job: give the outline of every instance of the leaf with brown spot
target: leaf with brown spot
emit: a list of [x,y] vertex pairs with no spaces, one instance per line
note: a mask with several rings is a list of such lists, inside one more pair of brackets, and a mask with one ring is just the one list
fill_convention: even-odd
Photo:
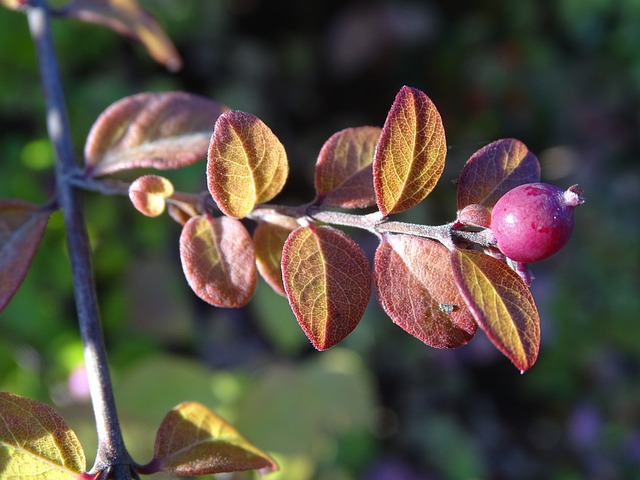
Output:
[[540,165],[535,155],[521,142],[515,139],[502,139],[490,143],[473,154],[462,169],[458,182],[458,211],[470,204],[479,204],[490,208],[508,191],[522,184],[540,181]]
[[63,7],[62,12],[65,16],[89,23],[103,25],[115,31],[121,35],[129,37],[143,44],[152,58],[157,62],[164,65],[169,71],[178,71],[182,66],[182,60],[177,50],[158,22],[148,12],[141,8],[136,0],[73,0]]
[[276,224],[268,221],[260,222],[256,228],[253,235],[253,240],[256,253],[256,262],[258,271],[264,279],[273,289],[277,293],[283,296],[287,296],[285,290],[282,278],[282,272],[281,263],[283,247],[290,233],[300,225],[294,220],[283,216]]
[[0,312],[5,308],[22,283],[28,271],[47,224],[51,212],[31,203],[19,200],[1,200],[0,205]]
[[63,418],[50,407],[42,403],[7,392],[0,392],[0,478],[12,479],[73,480],[78,479],[86,467],[85,454],[75,434]]
[[162,170],[182,168],[206,157],[212,130],[216,120],[226,107],[200,96],[179,92],[165,92],[163,93],[142,93],[123,98],[110,106],[100,115],[90,130],[85,147],[85,160],[88,171],[92,176],[99,176],[125,170],[140,168],[152,168]]
[[374,282],[378,301],[392,320],[408,333],[430,346],[440,348],[456,348],[469,342],[476,332],[477,326],[462,297],[455,282],[451,268],[448,249],[440,243],[431,239],[406,235],[389,235],[383,239],[377,250],[374,265]]
[[237,218],[245,217],[253,210],[256,204],[269,201],[279,193],[285,184],[289,169],[285,149],[273,132],[257,117],[248,113],[237,111],[230,111],[220,116],[215,126],[208,149],[207,178],[209,190],[221,211],[227,215]]
[[498,349],[511,360],[514,365],[522,371],[529,369],[535,362],[538,354],[540,341],[540,322],[537,310],[531,293],[518,274],[502,261],[481,252],[470,250],[454,250],[451,257],[455,280],[469,308],[479,325]]
[[234,428],[202,404],[195,402],[184,402],[172,409],[164,418],[157,432],[154,451],[154,458],[148,466],[142,467],[143,471],[151,473],[160,471],[172,473],[183,476],[208,475],[221,473],[257,470],[261,473],[267,473],[278,470],[278,466],[272,458],[253,445]]
[[128,191],[130,200],[137,210],[146,216],[153,217],[159,216],[164,212],[166,204],[165,199],[171,196],[174,191],[173,185],[167,178],[154,175],[145,175],[132,182]]
[[328,349],[341,341],[355,329],[365,311],[371,292],[371,274],[368,262],[362,249],[346,234],[332,227],[309,227],[296,228],[290,235],[285,244],[282,257],[283,280],[288,299],[294,313],[301,327],[314,346],[319,350]]
[[434,188],[443,171],[447,148],[443,124],[440,115],[432,101],[420,90],[405,86],[399,91],[386,119],[373,161],[374,184],[378,208],[385,215],[396,213],[409,209],[421,202]]
[[180,239],[180,254],[183,270],[190,286],[199,298],[217,307],[240,307],[246,305],[255,291],[256,283],[256,269],[254,248],[248,232],[239,220],[226,217],[213,218],[208,216],[197,216],[187,221],[183,228]]
[[330,206],[346,208],[364,208],[375,204],[375,191],[373,185],[372,163],[375,150],[381,131],[379,127],[366,127],[349,128],[336,133],[327,140],[321,150],[315,168],[315,187],[319,204]]

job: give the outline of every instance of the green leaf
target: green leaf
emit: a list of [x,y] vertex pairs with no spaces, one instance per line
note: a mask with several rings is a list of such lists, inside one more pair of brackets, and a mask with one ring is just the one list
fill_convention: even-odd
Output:
[[213,125],[221,113],[226,110],[224,106],[200,96],[179,92],[165,92],[163,93],[142,93],[123,98],[110,106],[100,115],[90,130],[85,146],[85,160],[88,171],[92,176],[99,176],[125,170],[140,168],[153,168],[161,170],[181,168],[205,158]]
[[535,155],[520,141],[513,139],[502,139],[493,142],[474,153],[466,163],[461,172],[458,182],[458,209],[460,210],[470,204],[478,204],[490,208],[508,191],[522,184],[540,181],[540,165]]
[[215,126],[211,139],[208,153],[207,176],[209,190],[221,211],[227,215],[237,218],[245,217],[253,210],[256,204],[269,201],[279,193],[285,184],[289,169],[285,149],[273,132],[259,119],[253,115],[238,111],[230,111],[220,116]]
[[518,274],[502,261],[481,252],[469,250],[455,250],[451,257],[455,280],[466,302],[479,325],[498,349],[511,360],[514,365],[523,372],[534,364],[538,355],[540,339],[540,321],[533,297]]
[[375,191],[373,187],[373,181],[372,164],[376,145],[381,133],[381,129],[377,127],[366,127],[349,128],[336,133],[328,139],[321,149],[315,168],[315,187],[318,199],[317,203],[329,206],[348,208],[364,208],[375,204]]
[[227,217],[214,218],[207,216],[192,217],[184,226],[180,239],[180,255],[184,272],[190,286],[199,298],[213,305],[221,307],[241,307],[248,303],[255,289],[256,277],[255,253],[250,235],[240,221]]
[[250,443],[231,426],[202,404],[194,402],[184,402],[172,409],[164,418],[157,432],[151,471],[161,471],[184,475],[203,475],[251,470],[260,470],[263,474],[278,470],[277,464],[265,453]]
[[47,224],[51,212],[28,202],[17,200],[1,200],[0,205],[0,312],[5,308],[22,283],[28,271]]
[[378,300],[385,311],[394,322],[408,333],[430,346],[438,348],[456,348],[469,342],[476,332],[477,325],[465,303],[454,280],[449,258],[449,250],[440,243],[426,238],[404,235],[390,235],[383,239],[376,252],[374,271],[374,281]]
[[284,217],[278,223],[264,222],[260,222],[256,228],[253,235],[253,241],[256,254],[256,263],[259,272],[264,279],[273,289],[277,293],[285,297],[286,295],[282,278],[281,258],[284,245],[289,235],[294,229],[298,227],[298,223],[295,220]]
[[163,65],[171,71],[178,71],[182,66],[182,60],[174,45],[153,16],[139,6],[137,0],[72,0],[64,8],[63,12],[66,16],[86,22],[105,26],[115,31],[121,35],[129,37],[143,44],[152,58],[157,62]]
[[371,283],[370,267],[363,251],[351,238],[341,231],[331,227],[299,227],[293,231],[285,243],[282,259],[283,280],[288,299],[294,313],[301,327],[317,350],[325,350],[337,344],[353,331],[361,319],[370,297]]
[[64,480],[77,479],[86,467],[86,462],[83,450],[75,434],[60,415],[48,406],[36,401],[5,392],[0,392],[0,479],[21,479]]
[[374,183],[378,208],[385,215],[404,211],[418,204],[431,192],[441,175],[443,170],[447,150],[444,129],[440,115],[432,101],[420,90],[405,86],[399,91],[386,119],[373,161]]
[[145,175],[135,180],[129,187],[129,198],[136,209],[143,214],[150,217],[155,217],[160,215],[164,212],[166,204],[165,199],[171,196],[174,192],[174,188],[172,183],[167,178],[154,175]]

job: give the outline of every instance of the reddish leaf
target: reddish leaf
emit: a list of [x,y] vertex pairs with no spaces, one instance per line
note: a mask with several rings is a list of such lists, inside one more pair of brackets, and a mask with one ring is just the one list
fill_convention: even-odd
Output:
[[461,172],[458,183],[458,206],[459,210],[470,204],[478,204],[491,208],[499,198],[508,191],[521,184],[540,181],[540,166],[537,159],[522,142],[514,139],[502,139],[491,143],[474,153],[466,163]]
[[295,220],[284,217],[278,223],[264,222],[260,222],[254,232],[253,236],[253,240],[256,253],[256,262],[259,273],[272,288],[277,293],[286,297],[282,276],[281,260],[284,244],[290,233],[299,226]]
[[361,319],[370,297],[371,287],[371,276],[369,264],[362,250],[349,236],[332,227],[309,227],[299,227],[293,231],[285,243],[282,259],[283,280],[288,299],[292,309],[305,333],[318,350],[325,350],[337,344],[353,331]]
[[165,209],[165,199],[171,196],[174,191],[173,185],[169,180],[164,177],[153,175],[145,175],[135,180],[129,187],[129,197],[135,208],[143,214],[150,217],[155,217],[161,215]]
[[469,342],[476,332],[477,325],[467,307],[455,283],[449,259],[449,250],[440,243],[426,238],[404,235],[390,235],[381,242],[375,255],[374,280],[378,301],[392,320],[407,332],[428,345],[439,348],[456,348]]
[[209,190],[221,211],[227,215],[238,218],[244,217],[252,211],[257,203],[267,202],[280,192],[284,185],[288,174],[288,165],[285,149],[273,132],[259,119],[253,115],[238,111],[230,111],[220,116],[213,131],[208,152],[207,175]]
[[497,259],[481,252],[469,250],[455,250],[452,254],[452,265],[456,282],[466,302],[479,325],[498,349],[511,360],[514,365],[522,371],[529,369],[535,362],[539,351],[540,335],[540,323],[538,313],[533,298],[520,276],[504,263]]
[[89,23],[104,25],[122,35],[130,37],[144,45],[151,57],[171,71],[178,71],[182,66],[182,61],[175,47],[156,20],[147,12],[140,7],[136,0],[71,0],[64,8],[64,15]]
[[423,200],[432,190],[440,177],[443,170],[447,148],[443,124],[440,116],[435,106],[427,96],[419,90],[405,86],[399,91],[386,119],[375,154],[373,165],[374,183],[377,203],[380,211],[385,215],[400,212],[411,208]]
[[250,443],[231,426],[203,405],[195,402],[185,402],[178,405],[165,416],[156,435],[154,458],[147,470],[169,472],[183,476],[204,475],[251,470],[260,470],[262,474],[278,470],[277,464],[265,453]]
[[31,264],[33,257],[41,239],[49,217],[50,212],[30,203],[17,200],[1,200],[0,205],[0,311],[4,309],[18,289],[25,277]]
[[91,175],[98,176],[120,171],[138,168],[175,169],[194,163],[206,157],[209,141],[214,123],[226,107],[202,97],[181,92],[167,92],[163,93],[142,93],[124,98],[114,103],[101,114],[92,127],[85,146],[85,160]]
[[192,217],[184,226],[180,239],[180,254],[184,273],[190,286],[198,297],[213,305],[221,307],[240,307],[247,304],[254,292],[256,285],[256,274],[255,255],[251,238],[243,225],[237,220],[227,217],[212,218],[207,216]]
[[1,478],[16,479],[21,478],[51,480],[70,480],[77,479],[86,467],[86,462],[84,452],[75,434],[61,416],[48,406],[30,399],[6,392],[0,392],[0,474]]
[[315,187],[319,202],[325,205],[346,208],[364,208],[375,204],[375,192],[373,185],[372,163],[376,145],[381,133],[381,129],[377,127],[359,127],[342,130],[330,137],[321,149],[315,168]]

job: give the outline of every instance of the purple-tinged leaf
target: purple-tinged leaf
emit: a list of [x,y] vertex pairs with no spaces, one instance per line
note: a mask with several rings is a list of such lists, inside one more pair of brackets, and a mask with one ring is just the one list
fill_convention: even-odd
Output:
[[533,297],[520,276],[505,263],[487,254],[471,250],[456,250],[450,255],[456,282],[469,308],[479,325],[498,349],[522,372],[528,369],[536,362],[540,341],[540,321]]
[[476,332],[477,325],[467,307],[456,285],[451,268],[448,249],[440,243],[430,239],[406,235],[389,235],[383,239],[376,252],[374,270],[374,281],[378,301],[392,320],[408,333],[430,346],[440,348],[456,348],[469,342]]
[[508,191],[522,184],[540,181],[540,165],[535,155],[520,141],[513,139],[503,139],[492,142],[474,153],[466,163],[461,172],[458,183],[458,211],[470,204],[479,204],[489,208],[493,207],[497,200]]
[[165,92],[163,93],[142,93],[123,98],[110,106],[100,115],[90,130],[85,147],[85,160],[89,174],[99,176],[125,170],[140,168],[152,168],[162,170],[181,168],[206,158],[209,141],[216,120],[227,108],[203,97],[182,92]]
[[346,208],[364,208],[375,204],[376,200],[373,184],[372,162],[376,146],[381,133],[380,127],[366,127],[349,128],[336,133],[327,140],[320,151],[315,170],[315,187],[319,203],[323,205]]
[[34,204],[18,200],[1,200],[0,205],[0,312],[5,308],[24,280],[41,239],[51,211],[45,210]]
[[248,303],[255,290],[257,277],[253,244],[248,232],[240,221],[227,217],[214,218],[207,216],[197,216],[187,221],[183,228],[180,240],[180,254],[184,273],[191,288],[202,300],[219,307],[241,307]]

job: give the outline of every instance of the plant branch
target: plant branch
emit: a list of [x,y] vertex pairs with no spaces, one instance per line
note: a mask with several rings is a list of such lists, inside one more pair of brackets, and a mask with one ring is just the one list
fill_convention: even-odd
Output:
[[45,0],[32,0],[27,12],[30,31],[36,47],[46,104],[47,129],[56,154],[56,177],[57,199],[64,215],[67,237],[67,244],[71,264],[79,325],[84,348],[84,354],[98,436],[98,452],[92,472],[108,471],[108,477],[119,479],[132,479],[131,469],[132,461],[126,450],[118,421],[108,367],[106,352],[100,321],[87,232],[81,207],[79,193],[72,184],[71,179],[77,167],[53,41],[48,6]]

